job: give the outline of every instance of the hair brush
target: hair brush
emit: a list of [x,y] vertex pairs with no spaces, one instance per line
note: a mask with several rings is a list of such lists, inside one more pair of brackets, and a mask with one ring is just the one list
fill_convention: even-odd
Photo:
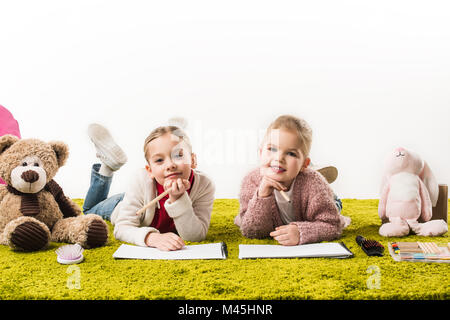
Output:
[[375,240],[369,240],[360,235],[359,234],[356,238],[357,243],[368,256],[383,256],[383,254],[384,248],[382,244]]
[[73,245],[65,245],[61,247],[60,247],[55,251],[57,255],[57,261],[62,264],[74,264],[79,263],[83,261],[84,257],[82,253],[84,250],[79,244],[75,244]]

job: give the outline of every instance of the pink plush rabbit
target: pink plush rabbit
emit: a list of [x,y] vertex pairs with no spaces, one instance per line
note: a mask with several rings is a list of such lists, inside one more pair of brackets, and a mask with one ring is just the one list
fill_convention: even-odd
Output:
[[423,236],[440,236],[448,231],[447,223],[443,220],[430,220],[432,216],[432,207],[436,205],[439,191],[437,182],[432,172],[426,162],[421,159],[418,154],[407,150],[403,148],[396,148],[393,152],[389,154],[386,160],[384,177],[382,181],[381,192],[378,211],[380,217],[384,223],[379,230],[379,234],[386,237],[393,236],[399,237],[408,235],[411,229],[415,234]]

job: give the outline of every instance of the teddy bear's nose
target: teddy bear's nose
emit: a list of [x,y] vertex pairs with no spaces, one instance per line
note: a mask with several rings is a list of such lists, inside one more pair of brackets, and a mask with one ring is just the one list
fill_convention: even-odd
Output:
[[32,183],[38,180],[39,178],[39,174],[36,172],[32,170],[29,170],[22,173],[21,178],[25,181],[29,183]]

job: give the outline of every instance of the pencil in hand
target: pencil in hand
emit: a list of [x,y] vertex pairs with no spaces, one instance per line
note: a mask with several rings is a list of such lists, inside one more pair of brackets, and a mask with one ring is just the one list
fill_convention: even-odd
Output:
[[282,190],[281,189],[280,193],[286,201],[291,202],[291,201],[287,194]]
[[159,195],[143,207],[135,213],[137,214],[135,215],[140,215],[145,212],[146,208],[147,209],[164,197],[169,193],[169,189]]

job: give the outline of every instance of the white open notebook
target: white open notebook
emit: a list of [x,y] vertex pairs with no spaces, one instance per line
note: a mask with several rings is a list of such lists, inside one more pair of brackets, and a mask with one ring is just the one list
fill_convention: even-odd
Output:
[[225,243],[221,242],[219,243],[193,245],[186,245],[183,249],[174,251],[163,251],[156,248],[145,247],[123,244],[114,252],[113,257],[119,259],[138,259],[161,260],[179,260],[202,259],[227,259],[227,249]]
[[272,245],[245,245],[243,244],[239,245],[239,259],[260,258],[300,258],[317,257],[340,258],[347,258],[353,256],[353,253],[345,247],[344,243],[315,243],[313,244],[309,244],[292,246]]

